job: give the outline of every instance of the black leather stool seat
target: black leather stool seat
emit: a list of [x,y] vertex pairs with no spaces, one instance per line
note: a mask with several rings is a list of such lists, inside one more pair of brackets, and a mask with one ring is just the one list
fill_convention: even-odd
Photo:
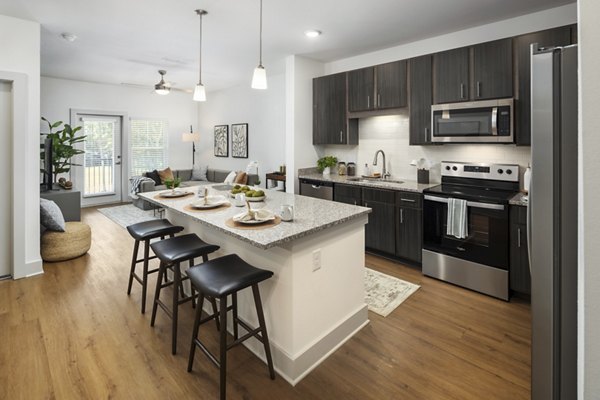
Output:
[[267,279],[273,276],[273,272],[257,268],[247,263],[237,255],[231,254],[203,263],[188,270],[187,273],[194,286],[206,296],[217,297],[226,296]]
[[180,233],[184,228],[181,226],[175,226],[165,219],[153,220],[139,223],[127,226],[127,230],[134,239],[139,240],[145,240]]
[[187,234],[163,240],[159,242],[151,244],[151,248],[160,260],[169,264],[200,257],[218,250],[220,247],[216,245],[209,244],[203,241],[202,241],[196,234]]

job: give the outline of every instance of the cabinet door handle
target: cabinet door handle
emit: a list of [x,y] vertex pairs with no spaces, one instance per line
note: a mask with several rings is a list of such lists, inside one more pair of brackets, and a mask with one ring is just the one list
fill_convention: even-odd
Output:
[[401,198],[400,200],[404,202],[416,203],[415,202],[417,201],[413,199],[411,199]]
[[381,106],[380,95],[381,94],[377,94],[377,106],[379,107]]
[[354,205],[357,205],[357,201],[355,199],[354,201]]
[[365,207],[369,207],[367,202],[365,202]]
[[370,97],[368,94],[367,99],[367,108],[370,108]]
[[477,97],[480,98],[481,96],[481,83],[479,80],[476,85],[477,85]]
[[400,223],[403,224],[403,209],[400,209]]
[[521,248],[521,230],[519,227],[517,230],[517,247],[520,248]]
[[460,98],[463,99],[465,98],[465,92],[464,94],[465,90],[464,91],[465,87],[464,83],[461,83],[460,88]]
[[341,129],[340,134],[340,143],[344,142],[343,141],[343,132]]

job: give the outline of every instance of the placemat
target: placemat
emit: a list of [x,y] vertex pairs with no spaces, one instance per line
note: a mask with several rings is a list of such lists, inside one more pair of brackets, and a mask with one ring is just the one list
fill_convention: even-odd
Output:
[[243,230],[256,230],[267,229],[275,226],[281,224],[281,218],[275,215],[275,219],[261,224],[251,225],[247,225],[235,222],[232,218],[227,219],[225,222],[226,225],[231,228]]
[[191,196],[195,195],[194,194],[193,192],[189,192],[189,193],[183,196],[177,197],[165,197],[160,194],[155,195],[153,198],[159,200],[178,200]]
[[231,204],[228,202],[224,204],[214,208],[210,208],[204,209],[195,208],[190,204],[187,205],[182,208],[186,211],[195,212],[210,212],[221,211],[227,208],[231,207]]

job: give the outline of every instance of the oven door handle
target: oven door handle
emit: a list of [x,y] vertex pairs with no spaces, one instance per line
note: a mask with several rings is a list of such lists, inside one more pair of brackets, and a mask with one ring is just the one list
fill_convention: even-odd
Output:
[[[467,201],[467,206],[469,207],[486,209],[497,210],[504,210],[505,206],[502,204],[496,204],[477,202]],[[429,195],[425,195],[424,198],[426,200],[438,202],[443,203],[448,203],[448,198],[443,198]]]

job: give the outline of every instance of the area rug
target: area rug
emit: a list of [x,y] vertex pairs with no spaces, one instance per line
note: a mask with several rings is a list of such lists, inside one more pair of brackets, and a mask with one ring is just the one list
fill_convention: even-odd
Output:
[[97,209],[100,212],[116,223],[125,228],[130,225],[141,222],[158,219],[158,212],[155,214],[153,210],[142,210],[136,207],[132,204],[125,205]]
[[419,286],[365,267],[365,278],[366,300],[369,310],[384,317],[387,316],[411,295],[421,287]]

